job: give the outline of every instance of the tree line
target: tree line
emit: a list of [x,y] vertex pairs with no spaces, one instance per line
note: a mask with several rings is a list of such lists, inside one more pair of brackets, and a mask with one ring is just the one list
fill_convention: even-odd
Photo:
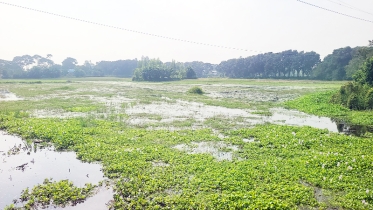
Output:
[[164,63],[158,59],[151,59],[147,57],[143,57],[139,60],[135,59],[119,60],[115,61],[102,61],[95,63],[87,61],[80,65],[75,58],[68,57],[59,64],[54,63],[51,53],[44,57],[39,55],[30,55],[16,56],[10,61],[0,59],[0,74],[1,78],[8,79],[32,78],[33,79],[48,78],[71,77],[101,77],[108,76],[133,78],[135,80],[150,80],[154,81],[179,79],[196,77],[200,78],[207,77],[252,78],[276,78],[299,79],[336,80],[352,80],[354,75],[367,59],[373,56],[373,40],[370,40],[368,46],[362,46],[353,48],[347,47],[336,49],[321,61],[319,54],[313,51],[308,52],[293,50],[288,50],[277,53],[270,52],[242,58],[236,58],[223,61],[218,64],[205,63],[200,61],[186,62],[179,62],[173,61]]
[[166,63],[164,63],[158,59],[151,59],[147,57],[142,57],[142,59],[138,61],[137,67],[134,72],[133,79],[135,81],[166,81],[186,79],[196,79],[197,77],[195,71],[190,67],[186,67],[183,63],[174,61]]
[[234,78],[290,78],[309,77],[312,75],[312,71],[317,64],[320,63],[320,55],[314,52],[299,52],[295,50],[289,50],[278,53],[269,53],[261,54],[244,58],[232,59],[225,61],[221,62],[216,68],[218,72],[222,73],[224,76]]
[[68,57],[62,61],[62,64],[56,64],[51,59],[52,55],[49,54],[45,57],[38,55],[30,56],[32,55],[15,56],[12,61],[0,60],[0,72],[1,78],[8,79],[20,79],[27,78],[34,79],[49,78],[72,77],[102,77],[106,76],[123,77],[132,77],[133,72],[137,65],[137,59],[133,59],[112,61],[100,61],[95,64],[89,61],[85,61],[83,65],[78,65],[78,61],[74,58]]

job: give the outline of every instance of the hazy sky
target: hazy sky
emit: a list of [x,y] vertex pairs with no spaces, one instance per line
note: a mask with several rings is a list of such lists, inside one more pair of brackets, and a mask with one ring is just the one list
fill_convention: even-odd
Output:
[[[111,0],[0,0],[2,2],[14,4],[40,10],[118,27],[164,36],[216,45],[245,49],[254,51],[240,51],[203,46],[164,39],[100,26],[62,18],[10,6],[0,4],[0,59],[10,60],[15,56],[27,54],[33,55],[38,54],[44,56],[51,53],[55,62],[59,63],[66,57],[75,57],[81,65],[85,60],[98,61],[140,58],[144,55],[153,58],[159,58],[163,61],[169,61],[173,58],[177,61],[201,61],[215,63],[232,58],[245,57],[263,52],[277,52],[289,49],[301,51],[315,51],[323,56],[331,53],[333,49],[348,46],[354,47],[367,45],[369,40],[373,39],[373,23],[349,18],[306,5],[295,0]],[[305,0],[304,1],[333,10],[373,21],[373,0]],[[355,10],[339,5],[344,3],[364,11]]]

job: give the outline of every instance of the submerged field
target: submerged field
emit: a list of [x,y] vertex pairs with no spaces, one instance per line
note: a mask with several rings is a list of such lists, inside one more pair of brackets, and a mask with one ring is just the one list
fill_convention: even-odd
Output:
[[[344,209],[373,209],[373,175],[372,134],[360,131],[359,136],[338,134],[352,126],[348,122],[368,126],[373,124],[370,120],[371,112],[353,114],[336,106],[327,111],[325,93],[337,90],[343,83],[339,82],[260,80],[204,79],[162,83],[135,83],[128,80],[109,78],[89,78],[78,80],[44,80],[40,81],[20,80],[0,80],[0,128],[11,134],[17,134],[28,142],[9,144],[11,136],[0,140],[2,162],[18,163],[10,166],[0,165],[1,185],[6,186],[23,179],[24,175],[31,176],[36,169],[38,154],[48,154],[45,150],[74,151],[73,156],[84,162],[102,165],[102,171],[88,168],[84,171],[72,176],[72,167],[60,167],[61,172],[68,173],[63,177],[38,170],[38,179],[27,186],[20,186],[13,193],[17,196],[0,203],[1,209],[15,201],[14,206],[32,208],[50,205],[59,207],[76,204],[76,208],[90,202],[89,197],[86,203],[80,204],[88,197],[99,196],[99,188],[114,189],[107,200],[96,199],[110,208],[121,209],[317,209],[337,208]],[[199,86],[205,93],[201,95],[188,93],[189,88]],[[339,120],[309,115],[304,112],[341,119]],[[20,171],[17,165],[27,163]],[[16,161],[17,157],[23,157],[22,161]],[[291,108],[303,111],[290,110],[285,108]]]

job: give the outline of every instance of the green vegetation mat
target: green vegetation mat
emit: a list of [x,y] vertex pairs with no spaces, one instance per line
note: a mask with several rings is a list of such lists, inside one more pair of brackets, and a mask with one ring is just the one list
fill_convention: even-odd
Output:
[[341,105],[331,103],[331,98],[335,91],[329,91],[327,92],[319,92],[302,96],[294,100],[288,101],[284,104],[289,108],[296,109],[308,113],[320,116],[326,116],[337,119],[345,121],[352,124],[361,125],[373,125],[373,111],[368,110],[366,111],[361,111],[351,110]]
[[[308,127],[296,127],[265,124],[249,129],[242,129],[225,133],[227,137],[221,140],[209,130],[190,130],[172,131],[123,128],[119,123],[83,118],[63,119],[40,119],[17,116],[9,113],[0,115],[0,127],[28,139],[42,139],[53,143],[59,149],[68,149],[76,151],[79,158],[85,161],[101,161],[106,176],[115,180],[114,208],[121,209],[271,209],[322,208],[333,207],[351,209],[373,209],[373,170],[372,139],[342,135]],[[194,142],[208,142],[222,145],[222,140],[225,145],[235,145],[237,150],[219,147],[220,152],[232,152],[232,161],[227,160],[219,161],[212,155],[200,153],[192,154],[175,148],[182,144],[195,147]]]

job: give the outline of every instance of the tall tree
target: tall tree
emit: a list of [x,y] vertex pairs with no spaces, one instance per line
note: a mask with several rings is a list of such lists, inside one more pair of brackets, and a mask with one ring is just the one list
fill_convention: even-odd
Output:
[[75,67],[78,63],[76,59],[75,58],[67,57],[66,59],[62,61],[62,65],[63,69],[67,70],[70,69],[74,69]]

